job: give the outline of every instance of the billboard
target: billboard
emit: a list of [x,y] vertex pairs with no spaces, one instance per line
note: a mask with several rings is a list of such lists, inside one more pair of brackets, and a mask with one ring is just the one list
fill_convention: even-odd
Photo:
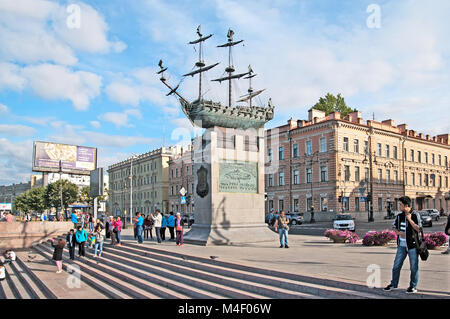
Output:
[[91,197],[95,197],[102,196],[103,194],[103,168],[98,168],[90,172],[90,195]]
[[33,147],[33,171],[40,172],[59,172],[59,164],[61,160],[62,171],[65,173],[69,173],[86,175],[90,175],[90,171],[97,169],[97,149],[92,147],[79,146],[47,142],[35,141]]
[[11,211],[12,209],[12,204],[10,203],[0,203],[0,211],[8,210]]

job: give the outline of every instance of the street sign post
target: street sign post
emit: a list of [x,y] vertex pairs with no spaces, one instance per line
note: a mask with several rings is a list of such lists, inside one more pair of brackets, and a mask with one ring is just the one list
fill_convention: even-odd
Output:
[[184,187],[182,187],[179,192],[182,196],[185,196],[186,192],[186,191]]
[[181,204],[186,204],[186,196],[181,196]]

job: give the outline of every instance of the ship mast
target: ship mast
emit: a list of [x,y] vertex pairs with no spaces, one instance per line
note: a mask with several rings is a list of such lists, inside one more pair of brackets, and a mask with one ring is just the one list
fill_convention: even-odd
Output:
[[198,69],[192,72],[186,74],[183,76],[193,76],[198,73],[199,75],[199,96],[198,101],[200,102],[202,95],[202,73],[211,69],[219,64],[220,63],[218,63],[205,67],[206,64],[204,63],[202,53],[203,48],[202,47],[203,42],[210,38],[212,34],[209,35],[204,37],[201,33],[201,25],[199,25],[197,29],[197,33],[199,37],[197,40],[189,42],[189,44],[195,44],[199,43],[199,59],[197,63],[196,61],[195,67],[199,68]]
[[254,92],[252,87],[251,84],[251,79],[257,75],[258,74],[254,74],[252,69],[250,65],[249,65],[248,69],[249,71],[248,73],[249,75],[243,79],[249,79],[249,85],[248,94],[241,97],[237,102],[244,102],[248,100],[249,100],[249,106],[252,107],[252,98],[262,93],[265,89]]
[[235,78],[242,78],[240,77],[250,74],[248,73],[243,73],[235,75],[233,75],[234,71],[235,71],[234,66],[233,66],[231,61],[232,51],[232,47],[242,42],[243,42],[243,40],[235,41],[233,41],[233,37],[234,33],[230,28],[227,35],[229,41],[225,44],[217,46],[220,47],[228,47],[229,49],[229,64],[227,68],[225,70],[228,74],[228,76],[226,77],[213,80],[211,81],[217,81],[220,83],[225,80],[228,80],[229,94],[229,105],[228,105],[231,109],[232,91],[232,84],[231,80]]

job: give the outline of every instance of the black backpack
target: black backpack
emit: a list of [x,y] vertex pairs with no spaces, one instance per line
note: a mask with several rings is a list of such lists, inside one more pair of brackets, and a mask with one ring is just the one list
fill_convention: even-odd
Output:
[[426,243],[424,239],[424,234],[422,228],[420,228],[421,237],[420,239],[417,232],[413,230],[414,235],[416,244],[417,251],[422,261],[426,261],[428,259],[429,255],[429,254]]

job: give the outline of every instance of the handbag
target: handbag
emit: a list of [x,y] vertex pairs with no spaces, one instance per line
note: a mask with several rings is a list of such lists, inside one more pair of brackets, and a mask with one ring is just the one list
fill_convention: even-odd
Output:
[[416,244],[417,251],[421,259],[421,260],[425,261],[428,259],[429,255],[429,254],[426,243],[424,239],[424,236],[422,228],[420,228],[421,237],[419,240],[418,233],[414,231],[414,235]]
[[182,231],[182,226],[180,225],[178,226],[176,226],[176,230],[178,231]]

